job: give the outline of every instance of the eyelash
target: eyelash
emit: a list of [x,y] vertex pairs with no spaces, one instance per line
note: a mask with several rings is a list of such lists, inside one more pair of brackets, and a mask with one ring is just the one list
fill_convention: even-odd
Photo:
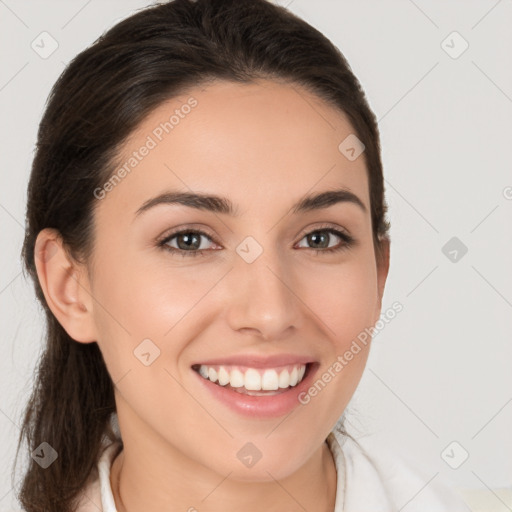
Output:
[[[189,251],[171,247],[167,245],[172,239],[181,234],[196,234],[204,236],[213,242],[216,243],[209,234],[199,229],[184,229],[172,233],[157,243],[160,248],[174,254],[180,253],[184,257],[202,255],[200,256],[205,256],[208,250],[191,250]],[[333,253],[351,248],[356,242],[352,236],[331,227],[321,227],[304,234],[301,240],[309,235],[316,233],[322,233],[326,232],[331,233],[339,237],[343,242],[339,245],[334,247],[323,249],[308,248],[311,250],[315,251],[317,255],[320,253]]]

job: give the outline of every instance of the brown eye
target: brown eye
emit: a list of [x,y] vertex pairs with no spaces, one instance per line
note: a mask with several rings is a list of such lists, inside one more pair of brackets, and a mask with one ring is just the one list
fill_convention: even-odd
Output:
[[172,238],[176,238],[178,248],[184,250],[195,249],[199,249],[201,242],[201,236],[203,236],[193,232],[186,232],[182,233],[179,233]]

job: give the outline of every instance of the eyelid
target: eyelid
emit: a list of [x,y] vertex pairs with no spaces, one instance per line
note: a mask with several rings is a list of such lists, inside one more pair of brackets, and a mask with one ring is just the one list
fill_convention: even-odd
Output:
[[[209,230],[188,225],[182,225],[169,232],[159,238],[156,245],[161,249],[167,251],[174,255],[184,257],[205,256],[212,251],[218,251],[220,248],[212,249],[184,250],[172,247],[168,245],[171,240],[182,233],[192,232],[207,238],[214,244],[218,246],[222,249],[222,245],[216,241],[216,237],[211,234]],[[334,247],[318,249],[312,248],[307,248],[319,255],[327,255],[349,250],[357,245],[357,240],[349,234],[347,230],[341,226],[325,223],[319,226],[305,228],[302,232],[294,246],[302,241],[307,236],[317,232],[328,232],[334,235],[340,239],[341,243]]]
[[156,242],[158,245],[162,245],[167,242],[174,236],[186,232],[194,232],[206,236],[211,239],[211,241],[220,246],[220,244],[216,241],[216,237],[206,228],[201,227],[197,227],[197,225],[184,224],[174,228],[166,232],[162,235],[157,238]]
[[299,242],[305,236],[312,233],[317,231],[328,230],[333,230],[338,231],[344,234],[347,238],[352,238],[348,230],[336,224],[328,223],[324,223],[314,227],[309,226],[303,229],[299,234]]
[[[216,238],[207,228],[199,227],[193,224],[185,224],[174,228],[170,231],[166,232],[162,235],[158,237],[156,241],[159,245],[164,243],[174,236],[187,231],[192,231],[206,236],[217,245],[222,246],[216,239]],[[338,225],[328,223],[324,223],[317,226],[304,228],[297,236],[299,237],[298,241],[302,240],[303,237],[314,232],[329,229],[340,231],[348,238],[352,238],[348,230]]]

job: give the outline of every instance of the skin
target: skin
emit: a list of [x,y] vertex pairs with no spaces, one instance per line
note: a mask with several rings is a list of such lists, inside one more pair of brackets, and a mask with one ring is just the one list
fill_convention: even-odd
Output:
[[[119,162],[124,162],[173,111],[193,96],[199,104],[102,200],[98,200],[95,214],[95,250],[88,268],[70,258],[53,229],[40,232],[37,243],[51,258],[37,258],[37,272],[50,308],[72,338],[81,343],[98,342],[113,381],[124,450],[113,462],[111,482],[118,511],[200,510],[295,511],[333,511],[336,492],[336,469],[325,439],[353,395],[366,364],[369,344],[307,405],[297,407],[287,418],[251,418],[235,413],[206,393],[191,367],[192,363],[228,354],[272,354],[291,353],[312,356],[319,364],[318,377],[349,348],[358,334],[378,321],[389,263],[389,243],[385,245],[384,258],[376,262],[372,233],[367,173],[363,156],[351,162],[337,149],[341,141],[354,132],[345,115],[299,87],[267,80],[247,85],[217,82],[161,105],[139,126],[123,149]],[[136,217],[135,212],[147,200],[169,189],[209,193],[227,197],[238,207],[238,217],[175,205],[159,205]],[[201,237],[202,255],[183,257],[158,247],[157,240],[183,224],[211,232],[212,238]],[[304,195],[342,187],[359,196],[367,212],[348,201],[306,213],[292,214],[289,209]],[[317,253],[305,235],[325,225],[348,232],[356,241],[354,245],[333,253]],[[142,365],[132,352],[147,337],[160,348],[160,356],[149,366]],[[249,264],[237,254],[236,247],[250,235],[264,248],[261,256]],[[251,468],[245,467],[235,455],[247,441],[257,446],[263,458]],[[332,233],[328,242],[330,247],[345,243]]]

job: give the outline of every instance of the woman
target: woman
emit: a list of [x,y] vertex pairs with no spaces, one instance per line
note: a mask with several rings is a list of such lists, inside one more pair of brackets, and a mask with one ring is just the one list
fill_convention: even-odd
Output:
[[377,125],[360,85],[343,56],[322,34],[286,10],[262,0],[177,0],[145,9],[116,25],[71,63],[56,83],[41,123],[28,194],[27,231],[22,255],[48,319],[47,346],[21,432],[33,455],[18,498],[27,511],[97,511],[225,510],[392,511],[461,511],[467,508],[445,489],[424,483],[419,474],[383,452],[370,452],[344,432],[343,413],[360,380],[371,343],[358,341],[379,318],[389,263],[389,235]]

